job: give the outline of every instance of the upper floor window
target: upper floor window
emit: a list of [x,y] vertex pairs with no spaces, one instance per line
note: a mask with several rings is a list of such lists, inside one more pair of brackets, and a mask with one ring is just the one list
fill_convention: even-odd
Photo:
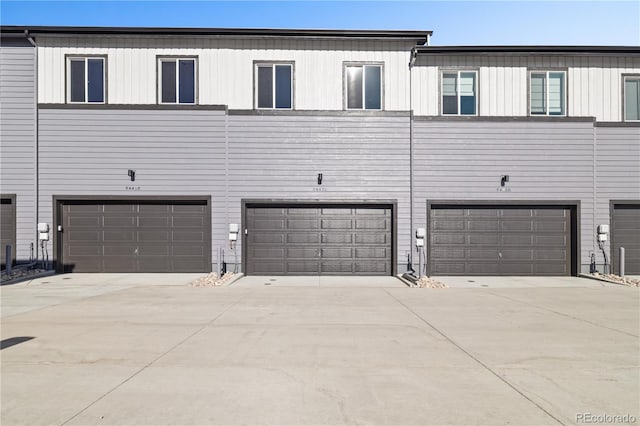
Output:
[[67,57],[67,101],[70,103],[105,103],[105,92],[106,85],[105,72],[106,57]]
[[197,82],[197,58],[170,58],[160,57],[158,60],[158,95],[159,103],[164,104],[196,104]]
[[293,109],[293,63],[255,63],[255,104],[257,108],[274,109]]
[[477,71],[442,71],[442,115],[477,115]]
[[636,75],[632,76],[624,76],[624,121],[640,121],[640,75]]
[[530,115],[551,115],[562,116],[566,115],[566,71],[532,71],[530,74]]
[[383,67],[380,63],[371,65],[367,64],[346,64],[345,69],[346,108],[348,109],[381,110],[383,101],[382,98],[382,75]]

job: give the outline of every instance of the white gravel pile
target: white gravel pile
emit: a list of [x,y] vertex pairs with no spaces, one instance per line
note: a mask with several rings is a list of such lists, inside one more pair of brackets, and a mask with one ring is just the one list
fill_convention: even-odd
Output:
[[193,281],[190,285],[197,287],[207,287],[220,286],[224,284],[230,280],[235,274],[230,272],[225,273],[222,277],[219,277],[217,273],[213,272],[208,274]]
[[449,287],[447,285],[432,278],[425,276],[421,277],[416,283],[419,287],[424,288],[445,288]]
[[606,280],[612,281],[616,283],[632,287],[640,287],[640,280],[632,278],[627,277],[623,277],[613,274],[602,274],[595,272],[597,273],[590,274],[597,278],[602,278]]

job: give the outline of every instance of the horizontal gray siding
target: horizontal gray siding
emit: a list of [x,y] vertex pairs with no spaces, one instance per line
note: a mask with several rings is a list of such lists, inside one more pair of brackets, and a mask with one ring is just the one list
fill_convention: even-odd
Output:
[[[228,233],[221,213],[224,209],[225,155],[225,117],[224,111],[196,110],[92,110],[80,109],[40,109],[39,143],[40,147],[40,220],[49,223],[53,222],[52,195],[119,196],[164,196],[196,195],[212,197],[212,232],[219,240]],[[131,182],[127,173],[129,169],[136,170],[136,182]],[[141,189],[126,190],[132,186]]]
[[[640,127],[596,127],[597,142],[596,147],[596,200],[596,224],[610,224],[610,200],[640,200]],[[611,260],[610,245],[608,241],[605,245],[605,250]],[[602,255],[598,253],[599,262],[602,262]]]
[[[581,200],[581,263],[588,268],[589,256],[594,246],[593,220],[593,124],[588,122],[490,122],[416,121],[414,125],[415,164],[414,171],[415,227],[426,226],[426,201],[439,199],[460,200],[491,200],[508,202],[515,200]],[[510,175],[510,180],[506,187],[511,192],[498,192],[501,175]]]
[[[397,200],[398,263],[404,266],[409,248],[409,117],[320,116],[244,116],[234,115],[229,117],[229,176],[228,215],[231,223],[241,223],[241,199],[263,199],[314,200],[328,201],[337,200],[370,200],[374,199]],[[315,192],[318,173],[323,173],[323,192]],[[238,258],[241,252],[241,242],[238,246]]]
[[34,69],[35,49],[31,47],[10,47],[3,45],[0,50],[0,193],[16,194],[16,246],[15,251],[17,262],[28,260],[30,253],[30,244],[35,241],[36,230],[35,215],[35,114],[36,102],[34,94],[35,86]]
[[[182,110],[60,109],[40,109],[40,221],[52,223],[52,195],[156,196],[199,195],[212,197],[213,264],[217,264],[217,248],[227,248],[226,261],[233,264],[237,258],[228,249],[228,223],[241,223],[241,199],[317,200],[328,201],[397,200],[397,259],[401,273],[411,246],[409,195],[409,117],[332,115],[226,115],[224,111]],[[591,253],[596,252],[598,264],[603,261],[595,243],[595,229],[598,223],[609,223],[609,199],[640,199],[640,129],[628,127],[593,127],[592,122],[414,121],[414,219],[414,227],[426,226],[426,201],[435,199],[513,201],[580,200],[580,262],[586,271]],[[500,175],[510,174],[509,192],[498,192]],[[3,144],[3,153],[21,152],[19,146]],[[317,192],[317,173],[324,173],[322,192]],[[126,170],[136,169],[137,182],[130,183]],[[2,188],[5,193],[16,193],[17,182]],[[242,241],[238,241],[237,261],[241,263]],[[28,219],[34,209],[27,209],[20,220]],[[129,185],[141,190],[126,190]],[[594,166],[597,184],[594,188]]]

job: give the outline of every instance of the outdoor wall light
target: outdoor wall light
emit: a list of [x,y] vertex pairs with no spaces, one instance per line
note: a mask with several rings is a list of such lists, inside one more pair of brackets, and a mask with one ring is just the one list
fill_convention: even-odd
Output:
[[323,175],[324,174],[320,173],[317,176],[317,183],[318,185],[322,185]]
[[128,171],[128,175],[130,178],[130,179],[132,182],[135,181],[135,173],[137,173],[133,170],[129,169]]
[[509,175],[503,175],[502,174],[500,183],[501,187],[504,187],[507,181],[508,183],[509,181]]

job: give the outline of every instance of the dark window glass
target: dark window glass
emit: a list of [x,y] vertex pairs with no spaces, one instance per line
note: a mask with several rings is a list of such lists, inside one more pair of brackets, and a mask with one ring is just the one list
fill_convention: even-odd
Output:
[[276,65],[275,68],[276,91],[275,108],[292,108],[292,78],[291,73],[292,67],[288,65]]
[[161,103],[176,103],[176,65],[175,61],[162,61],[161,64],[162,68],[161,72],[162,76],[162,85],[161,96],[162,94]]
[[458,114],[457,97],[453,96],[452,96],[443,96],[443,114]]
[[88,80],[87,85],[88,87],[87,102],[104,102],[104,61],[101,59],[88,59],[87,68]]
[[635,121],[640,120],[640,79],[632,78],[627,78],[624,82],[624,98],[625,120],[630,120]]
[[272,66],[258,66],[258,108],[273,108],[273,81]]
[[460,110],[461,110],[460,114],[463,115],[475,115],[476,113],[475,109],[476,105],[474,96],[461,96],[460,101]]
[[179,60],[179,103],[195,103],[195,60]]
[[363,109],[362,91],[362,87],[363,71],[361,66],[357,67],[351,66],[347,68],[347,107],[350,109]]
[[381,67],[377,66],[365,66],[365,109],[381,109]]
[[546,107],[547,103],[546,94],[546,73],[532,73],[530,80],[530,110],[532,115],[546,114],[547,110]]
[[458,102],[457,77],[457,73],[444,73],[442,77],[442,114],[458,114]]
[[563,72],[550,72],[548,75],[548,93],[549,115],[564,115],[565,111],[564,104],[565,85],[564,80],[565,76]]
[[475,115],[476,111],[476,76],[475,72],[461,72],[459,75],[460,111],[460,115]]
[[85,102],[85,59],[79,60],[70,60],[70,102]]

